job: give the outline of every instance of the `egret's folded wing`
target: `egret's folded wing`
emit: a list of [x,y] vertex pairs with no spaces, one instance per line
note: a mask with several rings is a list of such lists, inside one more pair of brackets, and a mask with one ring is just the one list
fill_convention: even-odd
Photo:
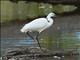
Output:
[[41,18],[37,19],[27,24],[26,23],[26,28],[29,29],[39,29],[44,28],[45,24],[46,26],[47,20],[44,18]]

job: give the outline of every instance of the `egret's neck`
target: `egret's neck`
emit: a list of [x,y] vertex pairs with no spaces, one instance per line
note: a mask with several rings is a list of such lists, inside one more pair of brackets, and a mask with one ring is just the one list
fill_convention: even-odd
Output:
[[52,22],[53,24],[53,19],[49,16],[45,17],[47,18],[48,22]]

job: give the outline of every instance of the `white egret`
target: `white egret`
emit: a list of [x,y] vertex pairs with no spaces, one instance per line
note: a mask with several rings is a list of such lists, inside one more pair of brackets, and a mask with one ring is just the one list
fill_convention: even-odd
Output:
[[40,48],[41,48],[41,47],[38,40],[38,35],[44,30],[48,28],[53,24],[53,20],[52,17],[55,17],[55,13],[49,13],[47,17],[45,18],[40,18],[36,19],[29,23],[25,24],[21,30],[20,31],[24,33],[27,33],[27,35],[33,39],[34,39],[29,33],[30,32],[37,31],[38,33],[36,37],[36,39]]

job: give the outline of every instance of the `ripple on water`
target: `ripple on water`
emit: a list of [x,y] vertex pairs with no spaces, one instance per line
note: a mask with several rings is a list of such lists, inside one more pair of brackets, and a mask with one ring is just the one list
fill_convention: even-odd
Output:
[[8,38],[1,38],[1,46],[2,48],[8,46],[21,46],[32,45],[33,44],[33,40],[29,38],[25,39],[27,38],[22,39],[18,39]]

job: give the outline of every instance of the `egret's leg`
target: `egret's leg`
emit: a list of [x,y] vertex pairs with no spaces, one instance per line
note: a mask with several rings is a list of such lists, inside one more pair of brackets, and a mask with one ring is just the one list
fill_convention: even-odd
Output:
[[36,36],[36,39],[40,48],[41,50],[41,48],[38,37],[39,37],[39,31]]
[[[39,32],[38,32],[36,36],[36,39],[40,48],[41,50],[41,48],[40,44],[38,40]],[[31,36],[29,32],[28,30],[27,35],[34,40],[33,36]]]
[[31,36],[29,32],[28,30],[27,34],[30,38],[34,40],[33,36]]

